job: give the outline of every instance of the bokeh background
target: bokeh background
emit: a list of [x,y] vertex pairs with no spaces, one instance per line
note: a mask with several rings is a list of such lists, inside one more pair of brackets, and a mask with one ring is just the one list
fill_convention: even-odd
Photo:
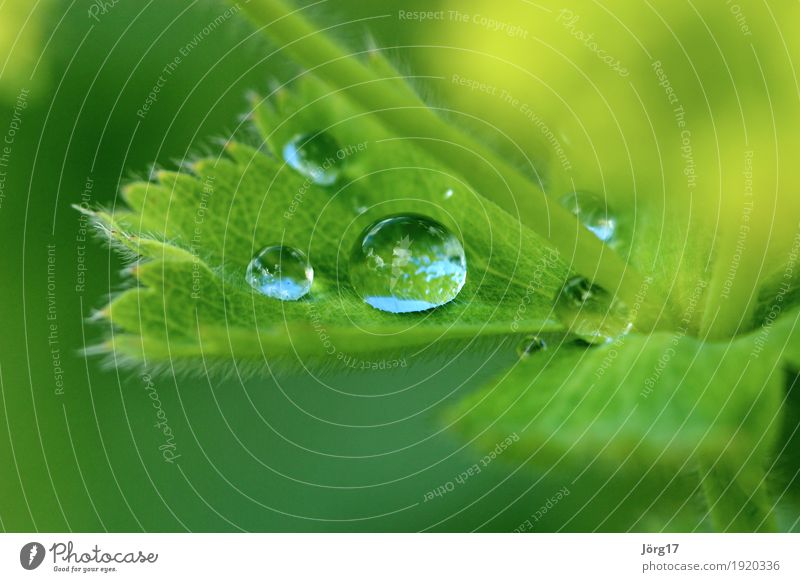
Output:
[[[446,360],[421,360],[399,369],[332,375],[321,380],[307,375],[285,374],[249,379],[165,373],[151,377],[83,352],[109,332],[90,318],[125,281],[119,257],[85,231],[75,204],[114,206],[119,187],[158,168],[178,169],[185,158],[217,150],[217,142],[239,128],[251,92],[265,93],[299,72],[240,14],[227,19],[193,47],[197,35],[229,7],[218,0],[132,1],[0,0],[0,135],[9,138],[0,212],[0,528],[6,531],[512,531],[564,486],[571,492],[537,522],[536,529],[547,531],[670,527],[641,519],[641,511],[625,506],[629,494],[609,479],[567,476],[499,459],[448,494],[425,502],[425,494],[447,483],[484,456],[441,428],[436,419],[450,400],[473,389],[516,360],[515,345],[481,344]],[[584,119],[609,120],[609,110],[640,107],[615,84],[606,84],[607,112],[588,104],[587,92],[617,75],[576,42],[562,69],[551,67],[545,80],[519,68],[536,60],[536,52],[564,29],[528,2],[453,3],[401,0],[374,2],[339,0],[309,6],[309,15],[350,47],[385,46],[403,70],[441,79],[417,82],[429,100],[475,116],[476,127],[488,122],[498,143],[508,138],[541,162],[548,179],[558,181],[558,165],[541,130],[520,122],[519,108],[505,107],[486,91],[466,90],[449,79],[458,70],[533,104],[553,93],[576,99],[558,102],[547,113],[556,118],[565,107]],[[431,11],[441,9],[470,10],[521,27],[517,32],[451,20],[398,19],[398,11]],[[608,50],[624,59],[638,40],[608,15],[598,33]],[[674,118],[647,115],[607,124],[611,135],[673,126]],[[174,436],[174,462],[166,462],[150,393],[155,390]],[[191,45],[144,119],[137,115],[164,67]],[[711,21],[727,56],[743,42],[738,20]],[[710,23],[692,15],[686,5],[682,12],[662,5],[665,31],[684,24],[701,30]],[[710,88],[725,70],[712,56],[695,61]],[[682,59],[675,38],[664,32],[661,58]],[[619,147],[593,154],[596,167],[613,166]],[[724,91],[707,95],[708,107],[719,112],[730,105]],[[640,98],[663,104],[663,90],[649,77],[650,89]],[[715,200],[704,223],[713,223],[728,210]],[[736,74],[753,75],[749,68],[720,81],[744,86]],[[766,66],[761,74],[785,80],[785,74]],[[625,172],[610,175],[611,184],[625,184]],[[774,26],[767,14],[749,24]],[[594,180],[597,173],[590,167],[577,179]],[[653,27],[659,21],[650,14],[641,26]],[[619,196],[631,196],[635,188],[618,187]],[[789,213],[796,211],[797,199],[786,202]],[[561,140],[569,145],[568,123]],[[684,87],[687,102],[695,94]]]

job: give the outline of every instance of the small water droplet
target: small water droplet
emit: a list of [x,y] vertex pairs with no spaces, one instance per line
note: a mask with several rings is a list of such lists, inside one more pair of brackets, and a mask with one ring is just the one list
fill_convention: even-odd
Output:
[[560,320],[579,338],[591,344],[600,344],[612,341],[617,337],[627,334],[632,328],[628,310],[624,303],[613,296],[600,286],[593,284],[583,277],[573,277],[566,282],[556,300],[555,311]]
[[547,348],[546,342],[538,336],[532,335],[528,335],[521,340],[517,347],[518,356],[522,359],[527,358],[534,354]]
[[339,145],[334,138],[327,133],[321,131],[297,135],[287,142],[283,149],[283,156],[286,163],[302,175],[308,178],[318,185],[329,186],[335,183],[339,176],[341,160],[337,157],[340,151]]
[[373,224],[362,233],[352,252],[349,264],[351,283],[366,303],[379,310],[395,313],[402,313],[423,311],[443,305],[454,299],[464,286],[467,272],[465,253],[462,244],[446,227],[427,217],[409,214],[387,217]]
[[452,189],[447,189],[444,194],[444,198],[447,199],[448,199],[452,198],[454,194],[454,190]]
[[617,220],[612,214],[603,198],[591,192],[583,191],[575,191],[564,195],[560,201],[562,205],[576,216],[584,226],[596,235],[602,241],[606,243],[612,243],[617,230]]
[[292,247],[280,245],[273,245],[266,247],[253,257],[246,270],[246,281],[256,290],[269,297],[286,301],[298,300],[309,293],[313,279],[313,269],[306,256],[303,252]]

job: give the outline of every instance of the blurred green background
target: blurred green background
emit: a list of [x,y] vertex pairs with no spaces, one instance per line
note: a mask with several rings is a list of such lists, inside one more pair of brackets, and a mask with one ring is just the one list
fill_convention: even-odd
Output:
[[[483,344],[441,361],[420,358],[405,368],[319,377],[285,374],[247,380],[166,373],[154,376],[152,387],[140,372],[82,353],[109,332],[89,317],[125,284],[119,257],[85,232],[74,203],[113,207],[120,184],[148,175],[153,167],[180,168],[181,159],[216,150],[216,140],[238,130],[248,107],[248,91],[264,93],[298,73],[240,14],[225,19],[200,43],[196,36],[229,8],[221,1],[116,2],[8,0],[0,6],[0,135],[10,136],[0,209],[0,326],[0,528],[6,531],[413,531],[514,530],[564,486],[572,492],[536,523],[536,530],[645,530],[671,526],[640,519],[640,510],[625,505],[636,496],[609,477],[574,476],[499,460],[449,493],[425,502],[426,493],[450,482],[483,456],[441,429],[435,420],[450,400],[476,387],[515,360],[514,346]],[[542,15],[524,1],[510,6],[481,2],[473,6],[501,22],[524,24],[518,35],[451,20],[399,20],[398,11],[437,11],[442,1],[316,2],[308,14],[350,47],[386,46],[403,70],[441,78],[425,83],[422,91],[434,102],[472,115],[475,126],[492,123],[491,141],[516,143],[540,164],[536,169],[553,184],[562,179],[543,132],[521,122],[519,107],[501,107],[487,91],[467,91],[450,80],[454,71],[484,80],[534,104],[552,93],[576,98],[544,109],[552,118],[568,118],[558,139],[577,148],[586,118],[605,119],[580,83],[603,85],[610,110],[631,109],[630,81],[595,63],[597,57],[579,43],[560,40],[573,53],[560,68],[536,71],[536,52],[565,30],[553,21],[538,27]],[[631,114],[611,126],[608,151],[595,152],[576,181],[592,182],[602,167],[617,196],[629,200],[637,185],[615,139],[675,124],[668,111],[665,117]],[[155,391],[173,435],[175,462],[164,461],[163,438],[150,394]],[[144,118],[137,115],[167,64],[186,51]],[[606,28],[607,51],[625,57],[640,40]],[[716,38],[730,51],[742,41],[734,18],[710,23],[727,31]],[[642,100],[663,105],[663,90],[648,76]],[[706,224],[733,210],[710,196]],[[725,111],[732,97],[723,91],[707,96],[712,111]],[[642,169],[652,164],[657,142],[633,153]],[[660,58],[683,59],[665,33]],[[630,57],[631,69],[647,75],[650,61]],[[702,74],[723,75],[721,66],[710,56]],[[796,213],[799,199],[790,197],[779,214]],[[685,192],[660,201],[680,209]],[[698,87],[682,86],[686,103],[700,93]],[[687,13],[664,8],[677,26]],[[779,70],[765,66],[767,77],[786,78]],[[655,25],[653,15],[642,19],[644,31]],[[685,511],[694,511],[701,501],[689,498]],[[723,179],[711,171],[705,178],[713,184]],[[520,70],[519,63],[531,63],[534,73]],[[734,72],[727,82],[744,86]]]
[[[449,362],[426,362],[405,369],[326,377],[324,383],[301,375],[247,380],[159,375],[153,381],[174,437],[176,463],[164,462],[157,416],[141,375],[80,354],[108,331],[86,320],[123,282],[120,260],[95,238],[84,241],[78,213],[72,208],[87,190],[90,204],[113,206],[119,184],[148,174],[152,164],[173,169],[188,155],[214,150],[214,139],[231,134],[248,108],[247,91],[264,91],[295,73],[240,15],[228,20],[182,59],[144,121],[136,115],[166,64],[228,6],[217,1],[120,2],[101,13],[98,2],[10,1],[0,7],[1,133],[11,124],[21,94],[25,102],[12,150],[0,216],[1,247],[0,362],[2,378],[0,406],[0,526],[4,531],[363,530],[371,531],[513,529],[565,483],[535,480],[500,461],[447,496],[424,503],[425,493],[451,480],[482,457],[441,432],[434,419],[452,393],[468,390],[514,358],[512,346],[483,346]],[[349,1],[316,11],[321,22],[342,23],[336,35],[362,45],[369,34],[390,44],[413,44],[426,35],[425,26],[396,27],[390,18],[374,18],[395,9],[391,5]],[[54,245],[52,292],[54,320],[48,320],[48,245]],[[80,287],[79,264],[85,264],[85,287]],[[431,2],[416,2],[417,9],[430,9]]]

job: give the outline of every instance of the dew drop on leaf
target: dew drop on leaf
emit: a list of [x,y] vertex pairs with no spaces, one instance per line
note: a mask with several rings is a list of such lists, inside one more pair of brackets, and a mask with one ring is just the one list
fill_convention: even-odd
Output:
[[617,219],[611,212],[603,198],[596,194],[585,191],[575,191],[564,195],[560,201],[561,205],[574,214],[586,228],[593,232],[601,241],[613,244],[617,229]]
[[355,198],[353,202],[355,210],[355,212],[359,215],[366,213],[369,209],[360,199],[356,198]]
[[546,341],[535,335],[529,335],[522,338],[517,347],[517,354],[521,359],[525,359],[538,352],[547,349]]
[[352,285],[365,302],[376,309],[393,313],[419,312],[441,306],[453,300],[463,288],[468,273],[464,249],[459,239],[440,223],[424,216],[409,214],[388,217],[380,220],[369,227],[360,235],[350,257],[349,270]]
[[339,176],[342,162],[339,158],[341,149],[335,139],[326,132],[320,131],[296,135],[286,143],[283,149],[283,156],[286,163],[299,173],[318,185],[329,186],[335,183]]
[[625,304],[598,285],[593,284],[583,277],[573,277],[566,282],[556,298],[555,310],[558,317],[570,331],[581,339],[591,344],[600,344],[609,342],[620,336],[627,334],[632,328],[629,312]]
[[266,247],[253,257],[246,270],[246,280],[250,286],[262,294],[269,297],[285,301],[297,300],[309,293],[313,279],[313,269],[306,256],[302,251],[288,246],[273,245]]

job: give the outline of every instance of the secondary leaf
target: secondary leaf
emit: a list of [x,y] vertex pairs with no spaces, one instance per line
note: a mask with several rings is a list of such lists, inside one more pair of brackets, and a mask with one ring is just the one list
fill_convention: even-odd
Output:
[[[705,342],[681,334],[632,335],[598,348],[562,347],[551,353],[543,352],[524,361],[488,387],[461,400],[447,416],[453,427],[479,442],[490,444],[502,435],[517,433],[526,446],[514,450],[539,466],[601,464],[609,471],[645,475],[659,464],[687,472],[709,467],[708,483],[715,523],[740,530],[743,523],[761,527],[771,523],[768,513],[771,506],[762,496],[764,463],[772,453],[780,427],[785,361],[797,357],[800,335],[796,328],[800,315],[796,311],[772,328],[764,328],[729,342]],[[737,478],[720,481],[719,474]],[[736,513],[729,511],[738,502]]]
[[525,360],[490,386],[458,402],[450,417],[455,427],[492,442],[498,434],[518,433],[531,445],[525,449],[545,463],[556,462],[572,451],[595,455],[613,465],[641,468],[657,462],[680,466],[710,452],[723,452],[762,460],[769,449],[779,404],[783,377],[774,352],[764,357],[753,356],[758,336],[740,338],[731,343],[706,343],[687,336],[659,333],[648,336],[632,335],[599,348],[561,347],[553,353],[544,352]]

